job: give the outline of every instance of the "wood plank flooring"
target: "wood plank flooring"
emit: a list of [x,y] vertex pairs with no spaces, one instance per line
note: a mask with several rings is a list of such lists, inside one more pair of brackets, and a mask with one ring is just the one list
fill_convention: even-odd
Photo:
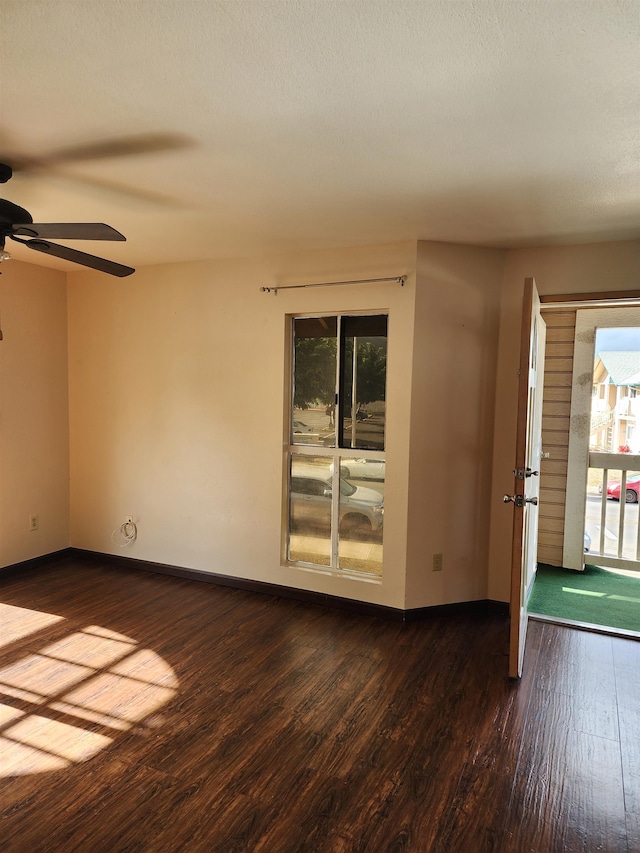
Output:
[[517,685],[507,679],[508,626],[503,618],[491,616],[443,616],[406,625],[223,587],[71,559],[0,579],[0,843],[3,853],[108,853],[198,851],[226,853],[491,853],[636,853],[640,848],[640,643],[531,621],[524,677]]

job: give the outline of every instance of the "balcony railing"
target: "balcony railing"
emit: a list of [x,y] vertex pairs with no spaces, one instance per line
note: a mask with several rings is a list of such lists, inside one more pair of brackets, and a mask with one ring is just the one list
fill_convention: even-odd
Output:
[[[638,494],[640,487],[637,478],[640,473],[640,454],[590,452],[589,457],[589,471],[601,471],[601,486],[597,494],[593,488],[587,492],[587,514],[585,520],[585,529],[589,532],[590,526],[596,535],[591,535],[591,547],[585,561],[609,567],[640,571],[640,525],[638,521]],[[612,487],[618,497],[617,501],[608,499],[607,490]]]
[[593,412],[591,418],[591,434],[613,422],[614,418],[613,412],[610,410],[600,412]]

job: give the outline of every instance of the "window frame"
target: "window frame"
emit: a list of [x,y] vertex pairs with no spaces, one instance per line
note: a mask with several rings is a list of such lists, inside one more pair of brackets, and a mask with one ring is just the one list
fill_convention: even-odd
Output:
[[[333,462],[332,481],[332,495],[340,495],[340,468],[342,459],[358,457],[385,462],[385,484],[388,441],[387,432],[386,406],[388,387],[388,348],[385,381],[385,419],[384,450],[378,450],[338,446],[338,436],[337,419],[342,410],[340,403],[341,375],[341,361],[340,344],[342,332],[342,317],[386,316],[387,320],[387,343],[389,338],[389,327],[390,313],[388,309],[356,311],[352,310],[305,312],[286,314],[287,335],[286,382],[283,447],[282,548],[282,561],[287,567],[376,583],[381,583],[384,570],[384,547],[381,575],[339,567],[339,532],[340,500],[332,500],[331,525],[330,566],[290,559],[290,503],[291,463],[293,455],[313,457],[323,457]],[[295,319],[316,319],[335,316],[337,320],[336,338],[338,345],[337,350],[334,407],[335,445],[331,446],[303,442],[295,443],[293,429],[293,411],[295,368]]]

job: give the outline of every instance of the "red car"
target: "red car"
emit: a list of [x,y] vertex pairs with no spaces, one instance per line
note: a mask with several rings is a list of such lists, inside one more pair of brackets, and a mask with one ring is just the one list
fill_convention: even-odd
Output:
[[[627,478],[626,484],[625,503],[638,503],[640,487],[640,474],[633,474]],[[620,500],[621,492],[621,482],[617,481],[613,481],[607,485],[607,499]]]

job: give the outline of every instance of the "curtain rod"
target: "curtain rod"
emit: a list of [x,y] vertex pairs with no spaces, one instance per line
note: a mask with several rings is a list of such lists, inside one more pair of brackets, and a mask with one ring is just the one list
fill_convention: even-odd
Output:
[[277,294],[278,290],[283,290],[303,288],[323,287],[349,285],[369,283],[390,282],[397,282],[403,287],[407,279],[406,275],[392,277],[364,279],[362,280],[354,280],[330,282],[311,283],[305,284],[292,285],[269,287],[261,287],[260,291],[264,293],[272,293]]

